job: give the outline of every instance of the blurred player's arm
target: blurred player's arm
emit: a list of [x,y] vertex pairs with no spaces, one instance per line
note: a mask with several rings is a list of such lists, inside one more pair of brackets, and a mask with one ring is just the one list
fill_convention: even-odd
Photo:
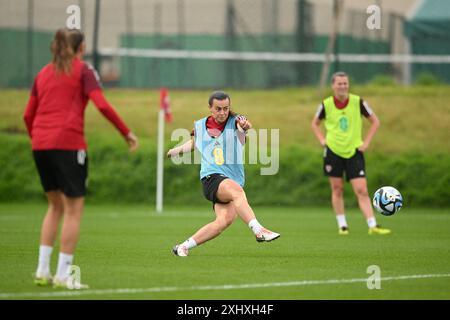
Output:
[[324,104],[320,104],[316,113],[311,123],[311,127],[316,137],[322,146],[325,146],[326,142],[326,139],[320,128],[320,125],[322,120],[325,116],[325,111],[323,105]]
[[371,115],[367,117],[367,118],[371,124],[366,136],[364,140],[363,139],[363,144],[357,149],[362,152],[363,152],[367,150],[371,142],[373,137],[378,129],[379,125],[380,127],[380,122],[378,118],[375,113],[372,113]]
[[175,147],[171,149],[167,152],[167,157],[170,158],[178,156],[185,153],[192,152],[194,149],[195,144],[195,140],[194,136],[191,136],[191,139],[182,145]]
[[116,128],[122,135],[129,147],[130,152],[136,150],[138,146],[138,139],[134,133],[130,131],[124,122],[119,116],[114,109],[108,102],[104,96],[101,87],[99,75],[93,67],[88,64],[84,63],[81,72],[81,81],[84,94],[94,103],[97,108]]
[[35,116],[38,105],[38,101],[36,85],[36,81],[34,81],[34,82],[28,102],[23,116],[24,121],[26,125],[27,130],[30,137],[32,136],[32,126]]
[[367,150],[371,142],[373,137],[378,129],[380,122],[378,118],[371,108],[370,107],[367,102],[362,99],[360,99],[360,111],[363,116],[368,119],[368,120],[371,124],[363,143],[358,149],[359,151],[363,152]]
[[98,89],[93,90],[89,93],[89,97],[100,112],[119,130],[122,135],[129,146],[129,150],[132,151],[136,150],[138,146],[138,140],[136,136],[131,132],[113,108],[108,102],[103,95],[102,90]]

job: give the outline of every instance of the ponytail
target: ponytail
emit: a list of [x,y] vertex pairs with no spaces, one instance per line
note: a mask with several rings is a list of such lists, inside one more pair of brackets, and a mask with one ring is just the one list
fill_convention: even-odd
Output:
[[51,51],[53,55],[52,62],[56,69],[57,73],[61,73],[70,74],[71,71],[72,61],[78,51],[80,46],[84,39],[84,35],[78,30],[58,29],[51,44]]

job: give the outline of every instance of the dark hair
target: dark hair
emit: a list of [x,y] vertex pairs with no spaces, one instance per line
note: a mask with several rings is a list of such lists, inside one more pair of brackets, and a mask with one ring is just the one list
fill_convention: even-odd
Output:
[[332,85],[334,83],[336,78],[339,77],[347,77],[348,79],[348,74],[342,71],[337,71],[339,72],[336,72],[332,75],[331,80]]
[[212,106],[213,102],[214,99],[218,100],[222,100],[229,99],[229,100],[231,104],[231,99],[229,95],[226,93],[222,91],[214,91],[210,96],[208,102],[209,106]]
[[[228,99],[231,106],[231,100],[230,96],[226,93],[222,91],[214,91],[210,96],[208,102],[209,106],[212,107],[213,102],[214,98],[216,100],[220,100],[220,101]],[[237,113],[232,111],[230,106],[230,112],[229,110],[230,115],[235,116],[237,115]]]
[[51,44],[51,51],[53,55],[52,61],[58,73],[64,73],[69,74],[71,71],[71,64],[72,60],[78,51],[81,45],[84,40],[84,36],[82,32],[76,29],[71,30],[63,28],[63,29],[58,29]]

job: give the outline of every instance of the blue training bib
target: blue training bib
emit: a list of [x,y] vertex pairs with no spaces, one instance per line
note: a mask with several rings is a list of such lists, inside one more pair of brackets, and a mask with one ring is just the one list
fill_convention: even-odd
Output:
[[201,156],[201,162],[200,179],[212,174],[222,174],[235,181],[243,187],[245,182],[245,177],[243,163],[243,157],[244,147],[239,140],[235,123],[236,117],[230,115],[223,131],[217,138],[211,137],[207,131],[206,122],[208,117],[203,118],[195,122],[195,145]]

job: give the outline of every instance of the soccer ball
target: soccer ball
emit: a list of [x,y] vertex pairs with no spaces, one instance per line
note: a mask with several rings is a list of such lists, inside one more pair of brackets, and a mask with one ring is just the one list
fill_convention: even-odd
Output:
[[394,214],[400,210],[402,206],[403,200],[401,195],[399,191],[393,187],[389,186],[385,186],[378,189],[374,194],[373,201],[373,205],[377,211],[384,215],[389,216]]

